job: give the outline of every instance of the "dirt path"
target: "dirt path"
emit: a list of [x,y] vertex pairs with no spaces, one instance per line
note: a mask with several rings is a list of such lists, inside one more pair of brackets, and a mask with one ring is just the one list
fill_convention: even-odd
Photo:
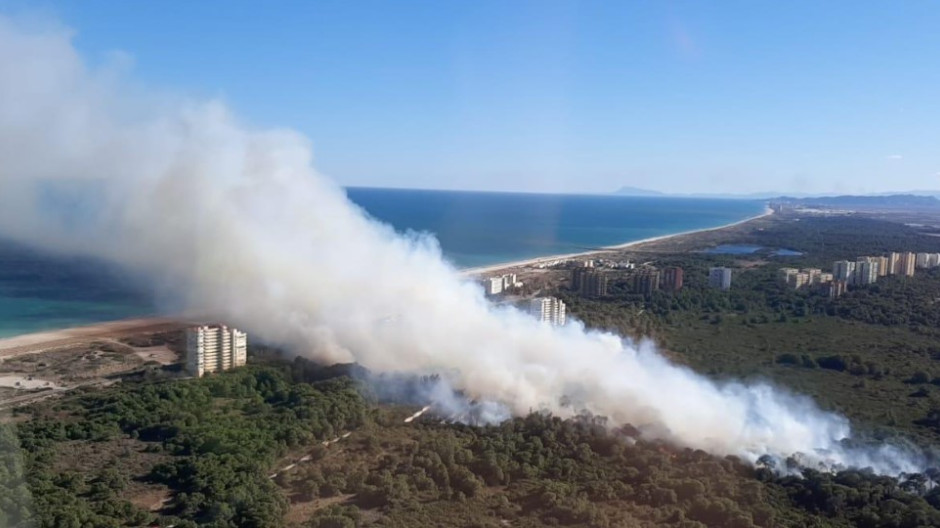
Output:
[[[269,479],[274,479],[281,473],[292,470],[299,464],[307,462],[312,459],[312,455],[308,454],[301,457],[295,461],[282,467],[275,472],[269,475]],[[340,441],[349,437],[353,432],[348,432],[329,440],[321,441],[321,446],[328,447]]]
[[317,511],[335,504],[341,504],[350,500],[355,495],[351,494],[342,494],[326,498],[316,498],[309,501],[292,503],[291,509],[284,520],[290,525],[296,525],[309,519]]

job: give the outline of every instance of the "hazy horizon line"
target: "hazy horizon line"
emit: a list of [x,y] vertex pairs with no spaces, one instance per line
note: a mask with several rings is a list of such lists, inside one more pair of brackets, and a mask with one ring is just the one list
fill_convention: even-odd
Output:
[[[423,187],[387,185],[370,185],[353,184],[341,186],[345,189],[366,189],[385,190],[451,192],[502,194],[564,195],[571,196],[618,196],[640,198],[675,197],[684,198],[733,198],[757,200],[779,197],[804,198],[839,197],[869,197],[912,196],[935,197],[940,196],[940,189],[932,190],[883,191],[866,193],[838,192],[804,193],[800,192],[768,191],[758,191],[738,193],[730,192],[671,192],[628,186],[606,192],[600,191],[587,191],[513,190],[457,188]],[[649,194],[639,194],[633,195],[622,191],[626,189]]]

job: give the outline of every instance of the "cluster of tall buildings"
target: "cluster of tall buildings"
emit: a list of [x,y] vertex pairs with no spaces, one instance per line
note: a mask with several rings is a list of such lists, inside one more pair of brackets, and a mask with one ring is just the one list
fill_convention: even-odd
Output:
[[553,326],[562,326],[566,324],[566,304],[561,300],[554,297],[541,297],[530,300],[529,313],[541,322],[549,324]]
[[649,296],[655,291],[663,291],[673,293],[680,291],[684,284],[684,270],[680,267],[668,267],[661,269],[646,267],[633,274],[632,279],[632,288],[633,292]]
[[608,281],[608,276],[605,272],[590,265],[585,264],[572,270],[571,289],[578,292],[583,296],[588,297],[601,297],[607,295]]
[[647,296],[651,296],[654,292],[659,290],[662,278],[662,274],[660,270],[653,268],[644,268],[632,275],[632,292]]
[[245,365],[247,360],[247,334],[234,328],[229,328],[224,325],[209,326],[205,325],[190,328],[186,330],[186,370],[196,377],[201,377],[207,373],[218,372]]
[[855,261],[841,260],[833,263],[832,273],[826,273],[819,269],[813,268],[796,269],[792,268],[782,268],[778,271],[781,282],[794,289],[817,285],[827,285],[830,297],[838,297],[851,286],[865,286],[877,282],[878,278],[890,275],[913,276],[916,268],[940,267],[940,253],[917,253],[907,252],[901,253],[893,252],[887,255],[858,257]]
[[491,277],[484,279],[483,283],[487,296],[494,296],[499,295],[509,290],[522,287],[523,283],[517,280],[517,274],[505,274],[498,277]]
[[887,255],[859,257],[854,262],[846,260],[836,261],[833,265],[834,280],[844,281],[849,285],[866,285],[876,282],[878,278],[890,275],[913,276],[917,268],[930,268],[940,266],[940,253],[916,253],[910,252],[898,253],[894,252]]
[[929,268],[940,267],[940,253],[917,253],[915,257],[915,268]]
[[[649,296],[655,291],[677,292],[683,288],[683,269],[679,267],[669,267],[660,269],[646,266],[627,276],[631,282],[633,292]],[[609,279],[609,274],[585,262],[585,264],[572,270],[571,289],[586,297],[601,297],[607,295]],[[632,265],[628,268],[618,268],[621,269],[635,269]]]
[[778,270],[778,277],[780,282],[792,288],[797,289],[809,286],[830,283],[833,279],[833,274],[824,272],[820,269],[816,268],[805,268],[801,269],[791,268],[782,268]]

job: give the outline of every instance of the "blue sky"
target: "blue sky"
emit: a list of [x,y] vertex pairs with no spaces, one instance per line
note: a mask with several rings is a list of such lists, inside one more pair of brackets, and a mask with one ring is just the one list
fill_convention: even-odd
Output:
[[728,1],[724,2],[586,1],[267,2],[215,1],[111,2],[92,0],[25,2],[0,0],[0,10],[10,13],[39,10],[76,29],[75,44],[92,64],[116,49],[134,56],[133,78],[159,90],[225,99],[250,126],[287,126],[311,137],[318,169],[346,185],[557,192],[608,192],[625,185],[675,192],[874,192],[940,188],[940,4],[933,2],[802,2]]

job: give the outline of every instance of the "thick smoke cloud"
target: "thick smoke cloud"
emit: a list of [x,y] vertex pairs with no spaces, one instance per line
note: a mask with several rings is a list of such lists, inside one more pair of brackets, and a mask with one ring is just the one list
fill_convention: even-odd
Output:
[[308,140],[289,130],[253,130],[241,125],[221,102],[177,100],[133,91],[114,68],[89,68],[73,48],[69,32],[55,28],[25,30],[13,20],[0,17],[0,235],[57,251],[99,256],[147,276],[188,311],[211,315],[246,328],[256,336],[323,361],[358,362],[373,371],[391,373],[440,373],[451,387],[467,397],[518,415],[541,409],[567,417],[584,411],[608,417],[611,424],[632,424],[649,436],[722,455],[732,454],[755,460],[762,455],[785,456],[800,452],[807,462],[873,465],[881,473],[918,470],[919,461],[893,451],[849,449],[840,442],[851,434],[846,419],[819,411],[810,400],[784,393],[765,385],[715,384],[684,368],[669,363],[648,344],[637,345],[610,334],[588,331],[575,324],[556,330],[512,309],[490,307],[477,286],[465,281],[442,258],[434,238],[398,235],[349,202],[342,189],[314,171]]

